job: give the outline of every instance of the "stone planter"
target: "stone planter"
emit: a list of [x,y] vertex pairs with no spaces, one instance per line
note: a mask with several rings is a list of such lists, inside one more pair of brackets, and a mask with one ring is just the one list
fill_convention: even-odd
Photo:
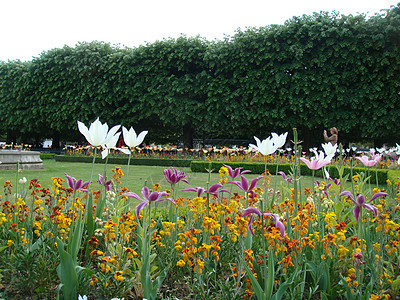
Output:
[[42,160],[40,158],[40,152],[31,151],[9,150],[0,150],[0,170],[16,170],[17,166],[17,162],[19,162],[19,169],[42,169],[44,168]]

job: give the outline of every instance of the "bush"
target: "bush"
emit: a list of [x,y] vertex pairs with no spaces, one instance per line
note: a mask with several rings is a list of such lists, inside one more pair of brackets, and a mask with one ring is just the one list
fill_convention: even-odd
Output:
[[400,170],[388,170],[388,176],[387,176],[391,183],[393,184],[397,182],[399,177],[400,177]]
[[53,153],[40,153],[40,159],[42,160],[49,159],[53,159],[55,158],[55,154]]
[[[190,167],[191,160],[175,159],[139,158],[131,158],[130,165],[143,165],[150,166],[183,167]],[[91,163],[94,157],[84,156],[77,156],[57,155],[55,157],[56,161],[65,162],[74,162]],[[112,157],[108,157],[108,164],[127,165],[128,163],[128,158]],[[96,159],[96,163],[103,163],[104,165],[105,160],[104,160],[99,157]]]

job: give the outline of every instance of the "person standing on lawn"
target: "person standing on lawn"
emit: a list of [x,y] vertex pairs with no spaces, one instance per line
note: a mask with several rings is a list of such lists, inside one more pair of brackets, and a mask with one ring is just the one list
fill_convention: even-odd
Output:
[[330,142],[333,146],[337,143],[338,139],[338,131],[336,127],[332,127],[330,130],[331,137],[330,135],[328,138],[327,132],[325,129],[323,133],[325,142]]

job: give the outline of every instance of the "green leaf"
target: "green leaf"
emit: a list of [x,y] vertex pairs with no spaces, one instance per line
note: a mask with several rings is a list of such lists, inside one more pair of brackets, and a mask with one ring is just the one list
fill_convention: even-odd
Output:
[[245,269],[251,283],[258,300],[265,300],[267,299],[262,288],[259,284],[257,280],[254,276],[249,267],[245,264],[244,265],[244,269]]
[[274,254],[272,250],[269,250],[268,259],[268,273],[267,278],[264,278],[264,279],[266,283],[266,289],[265,291],[266,299],[270,299],[272,295],[273,291],[273,285],[275,277],[274,262]]
[[74,261],[71,255],[64,250],[64,245],[61,240],[57,237],[56,239],[58,251],[60,256],[60,264],[57,268],[57,273],[59,277],[62,287],[63,295],[65,299],[77,299],[77,289],[78,283],[76,269],[76,261]]

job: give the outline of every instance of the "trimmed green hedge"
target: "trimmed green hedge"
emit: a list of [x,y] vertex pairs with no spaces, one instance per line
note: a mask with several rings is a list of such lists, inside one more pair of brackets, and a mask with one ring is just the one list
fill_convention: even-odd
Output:
[[[178,167],[190,167],[191,160],[163,159],[141,158],[131,158],[130,165],[140,165],[155,166]],[[74,162],[91,163],[94,158],[87,156],[76,156],[60,155],[56,155],[55,158],[56,161],[65,162]],[[128,163],[128,158],[114,157],[108,157],[108,164],[127,165]],[[105,163],[105,160],[98,157],[95,162],[98,163]]]
[[396,181],[397,183],[397,177],[400,177],[400,170],[388,170],[388,178],[391,182],[393,185]]
[[[249,162],[231,162],[227,163],[221,162],[216,162],[192,161],[190,166],[192,172],[207,172],[206,169],[210,169],[219,170],[224,163],[234,168],[242,167],[246,170],[250,170],[253,174],[259,174],[263,173],[265,169],[265,163]],[[379,169],[377,170],[378,180],[379,183],[384,184],[389,177],[388,172],[396,172],[397,175],[393,175],[393,178],[400,177],[400,171],[396,170]],[[282,171],[287,174],[291,171],[291,164],[278,164],[278,171]],[[338,169],[334,166],[328,166],[329,173],[332,178],[338,178],[339,174]],[[304,164],[300,164],[300,169],[301,175],[312,175],[312,171]],[[366,169],[368,176],[371,176],[371,183],[376,183],[376,169]],[[277,169],[277,165],[270,163],[266,166],[271,174],[275,174]],[[353,175],[363,172],[365,172],[365,168],[353,168]],[[322,170],[318,170],[315,172],[315,176],[319,177],[323,177]],[[350,168],[345,168],[343,177],[351,172]]]
[[40,153],[40,159],[42,160],[49,159],[53,159],[55,158],[55,154],[53,153]]

